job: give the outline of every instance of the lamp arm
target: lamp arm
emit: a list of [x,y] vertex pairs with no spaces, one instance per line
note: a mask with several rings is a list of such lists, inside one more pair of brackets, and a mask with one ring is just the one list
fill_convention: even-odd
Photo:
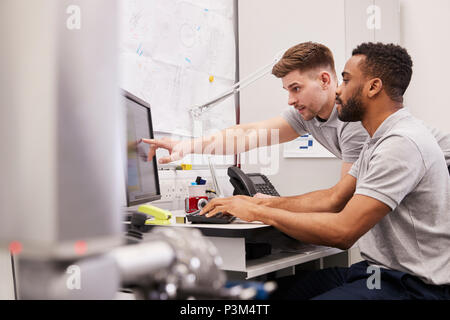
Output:
[[190,109],[191,115],[195,118],[199,117],[205,110],[211,107],[233,95],[237,93],[241,90],[267,74],[270,73],[271,69],[281,58],[281,54],[279,52],[276,56],[272,62],[262,67],[251,74],[249,76],[238,82],[221,94],[204,104],[191,107]]

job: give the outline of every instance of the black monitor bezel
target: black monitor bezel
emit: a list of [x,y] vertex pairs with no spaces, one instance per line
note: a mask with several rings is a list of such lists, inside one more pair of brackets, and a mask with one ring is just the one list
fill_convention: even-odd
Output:
[[[157,194],[146,198],[135,201],[130,201],[129,197],[128,188],[128,173],[126,172],[125,188],[126,194],[127,207],[135,206],[141,204],[153,201],[159,200],[161,199],[161,195],[159,179],[156,155],[152,159],[154,167],[156,183]],[[154,137],[153,126],[152,121],[150,104],[139,98],[134,95],[126,90],[122,90],[122,94],[125,98],[129,99],[147,109],[148,120],[149,126],[149,136],[152,140]]]

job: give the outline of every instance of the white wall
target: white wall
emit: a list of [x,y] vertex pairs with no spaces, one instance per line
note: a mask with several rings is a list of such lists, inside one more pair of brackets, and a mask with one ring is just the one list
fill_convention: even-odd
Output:
[[[345,56],[345,31],[344,0],[325,0],[321,1],[299,0],[247,0],[239,2],[239,53],[240,79],[243,79],[253,72],[270,62],[276,54],[298,43],[306,41],[312,41],[324,43],[332,50],[335,56],[337,70],[341,70],[344,64]],[[280,147],[274,165],[280,167],[277,175],[268,176],[281,195],[285,196],[305,193],[314,190],[330,187],[339,180],[341,161],[335,158],[320,158],[316,159],[296,158],[288,159],[283,157],[283,147]],[[243,90],[240,94],[241,123],[265,120],[279,115],[285,108],[289,107],[287,103],[288,96],[286,91],[282,88],[281,80],[271,75],[267,75]],[[243,165],[244,172],[258,172],[259,165]]]
[[450,0],[401,0],[401,45],[407,49],[413,60],[413,77],[405,96],[405,104],[415,116],[422,119],[428,124],[450,133],[450,102],[449,98],[450,84],[448,77],[450,73]]

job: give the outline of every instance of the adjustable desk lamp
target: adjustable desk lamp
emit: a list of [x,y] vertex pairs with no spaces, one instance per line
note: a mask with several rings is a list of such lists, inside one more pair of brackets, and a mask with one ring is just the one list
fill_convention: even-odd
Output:
[[[262,67],[241,81],[236,83],[230,88],[224,92],[208,102],[204,104],[198,106],[194,106],[189,110],[194,120],[199,119],[204,111],[213,106],[233,95],[237,93],[241,90],[254,82],[267,74],[271,71],[273,66],[280,60],[282,56],[284,51],[278,53],[275,57],[272,62]],[[214,166],[210,156],[208,160],[210,171],[217,197],[223,197],[221,189],[218,183],[216,174]]]
[[269,73],[274,65],[280,60],[284,52],[284,51],[278,53],[275,57],[272,62],[262,67],[239,82],[235,84],[230,88],[224,92],[208,102],[204,104],[191,107],[190,112],[194,119],[198,119],[204,111],[213,106],[233,95],[262,77]]

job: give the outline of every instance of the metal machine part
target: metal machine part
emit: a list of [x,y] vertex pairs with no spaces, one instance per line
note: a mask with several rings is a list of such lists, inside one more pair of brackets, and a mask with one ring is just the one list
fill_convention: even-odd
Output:
[[154,227],[141,243],[118,247],[103,255],[90,257],[76,261],[51,261],[31,259],[19,259],[18,269],[21,276],[19,280],[19,299],[113,299],[120,288],[132,288],[138,299],[167,299],[231,297],[229,289],[224,289],[226,280],[224,272],[220,270],[221,260],[215,247],[195,229]]
[[[0,149],[4,151],[0,159],[0,174],[2,181],[0,188],[0,241],[6,248],[12,241],[20,242],[22,246],[21,256],[38,259],[70,260],[80,258],[73,246],[79,241],[86,243],[86,254],[101,254],[121,243],[120,206],[124,193],[121,184],[125,143],[121,143],[125,126],[123,109],[120,105],[120,100],[117,43],[117,2],[112,0],[80,0],[75,2],[68,0],[6,0],[0,2],[0,19],[6,27],[0,30],[1,47],[0,54],[0,93],[2,106],[0,110]],[[77,20],[81,23],[74,25],[70,23]]]
[[173,227],[154,227],[151,233],[145,235],[144,242],[163,241],[171,247],[174,254],[174,261],[167,268],[163,268],[149,276],[130,279],[123,284],[135,288],[139,299],[181,299],[191,297],[195,298],[208,297],[221,297],[225,294],[223,290],[226,280],[225,273],[219,269],[222,261],[215,246],[208,240],[202,236],[199,230]]

